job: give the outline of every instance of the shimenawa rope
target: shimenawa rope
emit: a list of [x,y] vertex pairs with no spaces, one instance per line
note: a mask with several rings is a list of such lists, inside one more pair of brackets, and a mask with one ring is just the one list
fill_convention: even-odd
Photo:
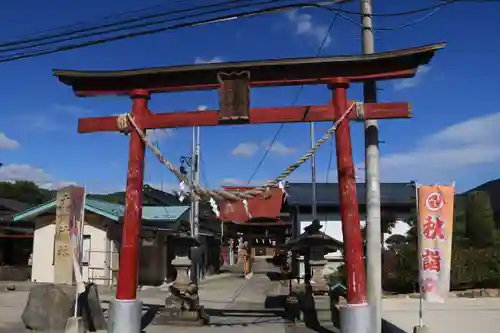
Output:
[[179,181],[183,182],[192,189],[199,197],[213,198],[219,201],[223,200],[234,201],[245,200],[262,194],[266,195],[270,195],[270,188],[274,187],[281,182],[308,160],[311,156],[315,154],[321,145],[325,143],[328,139],[335,131],[340,123],[345,120],[353,109],[356,109],[357,117],[359,119],[363,117],[362,111],[362,107],[356,107],[357,103],[353,102],[341,116],[333,125],[316,143],[309,151],[302,156],[293,164],[286,169],[277,177],[273,180],[266,183],[265,185],[256,187],[250,190],[238,192],[229,192],[222,189],[212,190],[196,186],[190,182],[188,178],[183,175],[170,161],[166,159],[156,146],[150,143],[146,136],[145,132],[139,127],[130,113],[122,114],[117,117],[117,126],[121,133],[128,134],[131,130],[129,123],[137,133],[146,146],[150,149],[160,162],[166,166],[178,179]]

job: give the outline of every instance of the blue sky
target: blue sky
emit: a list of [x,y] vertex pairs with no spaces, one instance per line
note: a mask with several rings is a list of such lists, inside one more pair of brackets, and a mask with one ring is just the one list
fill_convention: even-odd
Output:
[[[124,189],[128,154],[128,138],[116,133],[77,134],[78,117],[108,115],[128,112],[132,103],[125,97],[78,99],[50,73],[53,68],[78,69],[120,69],[194,63],[198,61],[229,61],[289,57],[315,56],[332,17],[332,13],[315,9],[293,11],[184,29],[35,58],[0,64],[0,89],[2,93],[2,107],[0,114],[0,155],[4,167],[0,169],[0,180],[29,179],[47,187],[55,187],[69,183],[85,184],[93,191],[105,192]],[[458,190],[464,190],[488,180],[499,178],[500,136],[497,126],[500,116],[500,103],[498,86],[500,42],[496,34],[500,24],[495,14],[500,11],[500,3],[485,4],[454,4],[412,27],[400,30],[377,32],[376,50],[385,51],[444,41],[449,44],[412,80],[381,83],[380,101],[408,101],[412,103],[414,116],[412,120],[388,120],[380,122],[382,181],[456,182]],[[273,138],[279,124],[257,126],[202,128],[202,183],[206,186],[246,183],[265,151],[265,143]],[[155,5],[161,1],[144,0],[138,5],[132,0],[51,1],[41,6],[39,1],[23,0],[4,5],[0,14],[0,41],[75,22],[92,20],[113,13]],[[257,183],[272,179],[307,150],[309,143],[308,124],[286,124],[276,145],[255,177]],[[153,112],[194,110],[200,105],[217,108],[217,92],[192,92],[175,94],[154,95],[150,103]],[[339,18],[331,31],[322,55],[354,54],[360,52],[360,28]],[[168,159],[177,164],[180,156],[190,154],[191,128],[157,132],[160,148]],[[298,87],[257,89],[252,91],[252,106],[291,106]],[[177,181],[148,153],[145,181],[154,184],[164,183],[166,187],[177,187]],[[437,1],[412,0],[403,2],[375,1],[374,12],[395,12],[432,4]],[[330,96],[325,86],[303,88],[296,105],[325,104]],[[361,166],[364,158],[362,124],[352,124],[354,161]],[[317,154],[318,181],[325,181],[330,146],[328,142]],[[376,27],[398,26],[423,15],[399,18],[375,18]],[[306,163],[289,180],[309,181],[310,168]],[[348,92],[351,99],[361,99],[360,86],[354,84]],[[322,122],[316,126],[318,138],[330,126]],[[356,2],[344,5],[344,9],[359,10]],[[329,181],[336,181],[336,171],[331,169]],[[363,170],[359,169],[359,181],[363,181]]]

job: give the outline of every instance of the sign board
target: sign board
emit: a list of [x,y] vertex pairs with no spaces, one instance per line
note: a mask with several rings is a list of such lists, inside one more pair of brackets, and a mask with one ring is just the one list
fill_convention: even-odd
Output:
[[454,186],[448,186],[434,185],[430,186],[424,185],[420,185],[417,190],[418,216],[418,241],[419,278],[420,291],[423,299],[429,302],[443,303],[449,292],[450,288],[451,259],[454,209],[454,198],[455,190]]
[[83,225],[83,211],[85,192],[84,188],[71,186],[66,188],[61,189],[57,191],[54,248],[54,283],[62,283],[70,285],[74,283],[74,274],[81,275],[81,272],[76,272],[77,267],[81,260],[81,232]]

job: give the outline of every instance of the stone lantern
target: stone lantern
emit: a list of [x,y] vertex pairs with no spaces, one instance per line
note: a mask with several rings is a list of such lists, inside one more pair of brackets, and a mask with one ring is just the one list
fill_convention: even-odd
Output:
[[175,256],[171,263],[178,273],[173,283],[169,288],[169,294],[166,298],[165,303],[165,309],[162,310],[159,321],[165,324],[178,325],[203,325],[208,322],[208,318],[199,304],[198,287],[192,283],[189,275],[189,271],[192,265],[192,261],[190,257],[190,252],[193,247],[198,247],[200,244],[196,239],[188,235],[181,234],[176,236],[172,239]]
[[286,246],[289,250],[304,256],[304,261],[306,280],[306,284],[310,284],[313,293],[318,294],[323,294],[328,292],[328,286],[323,276],[323,271],[327,262],[324,258],[325,254],[336,251],[336,250],[343,245],[337,240],[327,235],[320,230],[322,227],[319,220],[315,219],[310,225],[306,227],[304,232],[298,238],[287,243]]

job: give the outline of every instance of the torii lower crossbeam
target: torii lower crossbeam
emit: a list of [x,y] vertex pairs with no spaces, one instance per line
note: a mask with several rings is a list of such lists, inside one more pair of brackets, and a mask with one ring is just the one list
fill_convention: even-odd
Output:
[[[336,121],[342,112],[338,112],[334,105],[318,106],[279,107],[271,108],[254,108],[250,110],[250,117],[248,122],[242,122],[239,124],[255,124],[301,122],[315,122]],[[234,126],[234,123],[224,123],[219,120],[219,111],[215,110],[180,112],[172,113],[153,113],[148,110],[144,115],[140,117],[138,125],[143,129],[153,129],[187,127],[200,126],[214,126],[230,124]],[[350,113],[348,118],[351,120],[403,118],[409,118],[411,115],[411,109],[409,103],[378,103],[376,104],[370,104],[360,105],[361,112],[354,112]],[[110,116],[108,117],[101,117],[85,118],[79,119],[78,128],[79,133],[84,133],[114,131],[118,131],[117,120],[117,116]]]
[[[118,95],[129,95],[133,100],[131,115],[136,123],[142,130],[149,129],[200,126],[214,126],[226,124],[228,119],[237,119],[244,124],[257,124],[281,122],[294,122],[331,121],[339,119],[350,105],[346,92],[350,82],[362,82],[368,80],[381,80],[412,77],[420,66],[428,63],[436,51],[443,48],[445,44],[436,44],[418,48],[367,55],[320,58],[286,59],[255,62],[246,62],[169,67],[112,72],[72,71],[56,70],[55,74],[64,83],[71,86],[77,96]],[[340,204],[344,244],[347,285],[347,300],[349,308],[362,310],[353,312],[353,319],[366,321],[366,290],[363,252],[349,121],[363,115],[365,119],[406,118],[410,116],[408,103],[365,104],[362,110],[353,111],[346,120],[340,122],[335,133]],[[148,101],[152,93],[193,90],[220,89],[225,92],[226,87],[219,76],[243,72],[248,73],[246,80],[248,90],[252,87],[283,86],[302,84],[328,84],[334,94],[331,103],[322,106],[248,109],[247,96],[241,93],[233,100],[244,101],[234,109],[228,106],[231,96],[226,94],[221,108],[230,113],[221,115],[215,110],[210,111],[161,114],[153,114],[148,107]],[[116,298],[110,315],[111,333],[136,333],[140,331],[141,307],[136,295],[142,210],[142,194],[145,146],[137,132],[132,129],[130,135],[125,214]],[[79,119],[79,133],[118,131],[117,117]],[[231,117],[234,111],[242,112],[243,116]]]

